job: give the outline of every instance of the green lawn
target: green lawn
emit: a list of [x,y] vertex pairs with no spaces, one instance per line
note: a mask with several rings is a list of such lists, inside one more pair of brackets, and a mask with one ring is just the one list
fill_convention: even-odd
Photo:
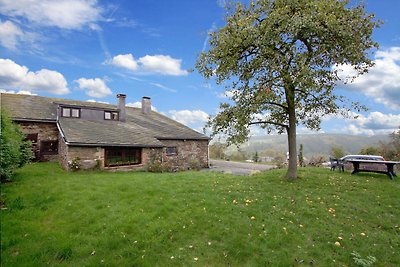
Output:
[[351,254],[355,250],[363,259],[370,255],[376,258],[375,266],[400,266],[400,180],[389,180],[386,175],[374,174],[351,175],[320,168],[305,168],[300,170],[301,179],[295,182],[288,182],[282,179],[285,170],[274,170],[248,177],[236,176],[207,172],[189,172],[162,174],[139,172],[124,173],[90,172],[67,173],[51,162],[28,165],[20,170],[12,183],[1,185],[1,198],[4,203],[1,212],[1,266],[200,266],[357,266]]

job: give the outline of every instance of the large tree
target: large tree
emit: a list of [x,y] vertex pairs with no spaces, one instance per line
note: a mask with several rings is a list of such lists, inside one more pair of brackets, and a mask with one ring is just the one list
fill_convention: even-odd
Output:
[[370,38],[374,29],[379,26],[379,22],[373,20],[373,15],[366,14],[364,6],[348,7],[349,1],[329,0],[253,0],[248,5],[236,3],[227,8],[226,25],[214,32],[210,33],[209,43],[210,49],[200,54],[195,67],[207,78],[215,77],[217,83],[225,85],[232,101],[220,105],[221,111],[209,121],[213,134],[222,133],[228,136],[227,142],[238,144],[247,140],[252,125],[258,125],[270,132],[275,128],[279,133],[288,132],[289,162],[287,178],[292,179],[297,178],[296,125],[301,124],[311,129],[319,129],[322,116],[346,111],[352,109],[359,110],[362,106],[357,103],[349,103],[344,97],[334,94],[334,86],[340,79],[337,66],[344,64],[352,66],[357,74],[365,73],[372,64],[368,52],[379,45]]

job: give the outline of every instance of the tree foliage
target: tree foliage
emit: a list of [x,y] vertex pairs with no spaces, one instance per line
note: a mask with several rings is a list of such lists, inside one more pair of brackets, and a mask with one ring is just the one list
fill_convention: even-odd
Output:
[[378,146],[370,146],[362,148],[359,153],[363,155],[379,155],[383,156],[386,160],[400,161],[400,128],[390,134],[389,135],[389,140],[388,142],[384,142],[380,141]]
[[389,135],[390,139],[391,140],[387,143],[382,143],[381,141],[380,145],[381,155],[387,160],[389,160],[400,161],[400,128],[396,131],[395,131]]
[[0,144],[0,173],[1,181],[3,181],[11,178],[14,172],[17,168],[21,167],[28,162],[33,158],[33,154],[31,150],[31,143],[28,141],[24,141],[25,137],[20,128],[17,124],[13,123],[5,111],[1,110],[1,121]]
[[225,151],[227,147],[226,144],[221,143],[217,142],[209,146],[209,154],[210,158],[215,159],[226,159],[227,155],[226,155]]
[[334,147],[331,148],[331,154],[334,158],[338,159],[344,156],[345,156],[345,150],[344,152],[343,148],[334,146]]
[[381,153],[380,149],[377,147],[373,146],[370,146],[362,148],[359,152],[359,154],[364,155],[380,155]]
[[297,178],[296,128],[299,123],[311,129],[319,129],[322,116],[347,111],[353,108],[359,110],[363,107],[356,103],[348,103],[345,98],[334,94],[334,88],[339,79],[337,66],[344,64],[351,65],[357,74],[365,73],[372,64],[367,52],[378,45],[371,38],[373,29],[380,24],[373,20],[373,15],[366,14],[363,6],[347,7],[349,1],[332,0],[255,0],[246,5],[240,2],[228,7],[225,26],[210,34],[209,43],[210,49],[200,54],[195,67],[207,78],[215,77],[217,83],[224,84],[232,96],[231,101],[220,105],[221,111],[208,122],[212,132],[226,134],[228,142],[237,144],[246,141],[249,135],[251,125],[258,125],[270,132],[275,129],[280,133],[287,132],[290,157],[287,178]]

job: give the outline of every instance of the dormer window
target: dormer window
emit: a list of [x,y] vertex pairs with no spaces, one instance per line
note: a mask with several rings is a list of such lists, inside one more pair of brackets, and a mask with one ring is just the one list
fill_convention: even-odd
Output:
[[105,111],[104,115],[104,119],[107,120],[118,120],[119,116],[118,117],[118,112],[106,111]]
[[80,109],[78,108],[69,108],[63,107],[62,110],[62,117],[69,117],[76,118],[80,118]]

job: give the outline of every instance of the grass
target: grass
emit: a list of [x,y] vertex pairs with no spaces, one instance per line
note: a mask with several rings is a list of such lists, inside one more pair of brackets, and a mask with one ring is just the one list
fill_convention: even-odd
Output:
[[371,256],[376,258],[375,266],[400,266],[400,198],[400,185],[398,180],[393,181],[381,174],[366,174],[352,175],[319,168],[300,168],[301,179],[292,183],[282,180],[284,170],[274,170],[248,177],[227,175],[209,172],[189,172],[162,174],[139,172],[124,173],[86,172],[67,173],[52,163],[29,164],[18,172],[13,182],[1,185],[1,198],[4,203],[1,212],[1,266],[42,266],[46,265],[69,266],[310,266],[357,266],[357,261],[353,259],[354,251],[360,260]]

